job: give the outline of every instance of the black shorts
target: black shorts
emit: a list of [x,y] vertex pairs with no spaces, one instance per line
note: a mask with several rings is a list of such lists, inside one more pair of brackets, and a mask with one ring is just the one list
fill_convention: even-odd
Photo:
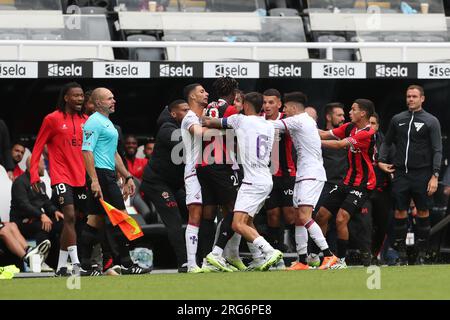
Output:
[[273,176],[273,188],[269,196],[265,202],[265,209],[270,210],[275,208],[288,207],[293,207],[293,193],[295,182],[295,177]]
[[64,183],[60,183],[52,186],[52,201],[61,211],[64,206],[69,205],[74,205],[75,209],[81,212],[85,213],[88,209],[88,192],[86,186],[80,187],[73,187]]
[[408,210],[410,207],[410,202],[412,198],[417,209],[425,211],[430,209],[432,205],[432,198],[427,195],[427,190],[429,181],[432,175],[431,169],[427,168],[425,169],[411,170],[407,173],[397,170],[394,174],[394,178],[392,181],[392,192],[396,210]]
[[210,166],[198,167],[197,170],[197,175],[201,188],[203,205],[227,205],[234,204],[240,184],[239,175],[228,165],[208,165]]
[[[110,170],[106,169],[95,168],[96,172],[103,196],[103,200],[119,210],[125,210],[126,208],[124,202],[122,193],[118,185],[115,171]],[[98,198],[94,198],[93,194],[91,190],[91,182],[88,183],[89,197],[89,214],[106,214]]]
[[335,185],[329,192],[329,196],[322,205],[334,215],[336,215],[339,209],[341,208],[347,211],[351,215],[361,211],[361,209],[370,196],[370,191],[366,189],[349,186],[344,185],[342,186]]

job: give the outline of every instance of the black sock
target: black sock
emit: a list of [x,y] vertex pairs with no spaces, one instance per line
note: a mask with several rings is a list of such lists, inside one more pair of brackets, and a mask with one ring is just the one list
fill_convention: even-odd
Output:
[[202,219],[200,225],[198,239],[199,237],[198,248],[198,257],[202,258],[209,254],[213,248],[215,235],[216,226],[214,220],[208,219]]
[[[316,254],[318,254],[322,251],[320,249],[315,242],[315,241],[312,240],[311,237],[309,237],[308,242],[308,252]],[[328,249],[327,249],[328,251],[330,250]],[[330,256],[332,255],[331,253]]]
[[398,249],[399,246],[403,248],[406,239],[408,218],[400,218],[402,219],[395,218],[394,233],[395,242],[394,245],[395,249]]
[[272,227],[268,226],[267,235],[267,241],[276,249],[280,249],[281,248],[283,243],[284,243],[283,235],[284,228],[280,227]]
[[306,258],[307,260],[307,254],[303,254],[299,255],[299,262],[306,265],[307,263]]
[[233,213],[228,213],[223,219],[221,224],[220,225],[220,231],[219,236],[215,245],[223,249],[225,248],[226,244],[230,238],[234,235],[234,233],[232,229]]
[[416,220],[417,224],[416,227],[417,239],[417,243],[419,251],[425,251],[426,249],[431,228],[430,224],[430,220],[428,216],[423,218],[417,217]]
[[129,241],[121,231],[118,226],[114,227],[113,226],[108,224],[107,231],[111,233],[113,239],[117,246],[117,248],[120,260],[120,264],[127,268],[131,266],[133,263],[130,256],[129,251],[130,250],[129,245]]
[[325,249],[322,251],[325,258],[326,257],[333,256],[333,254],[329,248]]
[[337,241],[337,255],[340,259],[345,258],[346,258],[347,249],[348,247],[348,242],[350,241],[341,239],[338,238]]
[[87,269],[91,269],[91,258],[93,246],[102,240],[99,237],[100,233],[98,229],[86,224],[83,229],[81,234],[80,245],[80,255],[82,268]]

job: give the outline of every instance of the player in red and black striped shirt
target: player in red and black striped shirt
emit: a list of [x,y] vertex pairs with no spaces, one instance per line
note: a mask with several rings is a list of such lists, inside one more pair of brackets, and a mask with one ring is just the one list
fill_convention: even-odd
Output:
[[348,149],[348,170],[343,182],[344,186],[337,186],[330,191],[329,197],[320,208],[315,219],[325,233],[328,221],[336,213],[337,243],[337,247],[339,260],[337,264],[331,268],[346,268],[345,258],[349,240],[348,223],[352,214],[359,212],[364,203],[368,200],[370,193],[376,186],[376,177],[372,163],[373,151],[375,142],[374,137],[375,131],[371,128],[369,120],[374,112],[374,105],[370,100],[364,99],[357,99],[353,104],[350,113],[351,122],[329,131],[320,131],[321,139],[331,139],[336,138],[340,140],[322,140],[322,146],[328,148],[340,149],[344,148]]
[[[268,231],[268,240],[271,245],[283,252],[283,237],[284,233],[281,227],[281,213],[283,213],[284,221],[287,225],[293,225],[295,218],[295,210],[293,207],[293,191],[295,183],[296,169],[296,162],[294,158],[295,151],[289,134],[283,133],[279,133],[272,149],[271,164],[273,183],[273,189],[265,203],[267,217]],[[286,118],[285,114],[279,111],[282,105],[281,96],[280,92],[276,89],[268,89],[263,92],[264,102],[263,107],[264,115],[267,120],[278,120]]]

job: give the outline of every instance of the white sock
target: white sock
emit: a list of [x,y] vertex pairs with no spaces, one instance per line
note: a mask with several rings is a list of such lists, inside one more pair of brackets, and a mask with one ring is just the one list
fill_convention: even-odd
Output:
[[70,257],[72,264],[80,264],[78,257],[77,250],[77,246],[75,245],[68,247],[68,253]]
[[233,236],[229,239],[225,247],[225,255],[228,257],[236,258],[239,257],[239,247],[241,240],[242,236],[239,234],[235,232]]
[[218,238],[220,234],[220,228],[223,221],[223,219],[221,219],[217,224],[215,234],[213,246],[213,249],[216,244],[218,240]]
[[196,257],[198,242],[198,237],[199,227],[197,226],[192,225],[188,224],[186,229],[185,236],[187,253],[188,267],[192,267],[197,266]]
[[58,263],[57,270],[60,270],[60,268],[65,267],[67,267],[68,251],[60,250],[59,253]]
[[274,249],[262,236],[258,236],[253,242],[254,245],[266,255],[271,253],[275,250]]
[[296,250],[299,255],[302,255],[307,254],[308,233],[307,229],[303,226],[295,226],[295,232]]
[[253,243],[249,242],[247,242],[248,247],[253,259],[255,259],[253,260],[259,259],[263,257],[263,255],[262,251],[257,248]]
[[218,257],[222,256],[224,250],[221,248],[217,246],[214,246],[213,251],[212,249],[212,254]]
[[328,249],[329,247],[320,227],[319,226],[314,220],[310,220],[305,226],[306,227],[309,234],[313,240],[316,244],[322,251]]

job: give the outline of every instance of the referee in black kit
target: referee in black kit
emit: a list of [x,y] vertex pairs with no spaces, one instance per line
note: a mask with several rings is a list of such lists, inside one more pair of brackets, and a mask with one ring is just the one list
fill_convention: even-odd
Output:
[[[392,182],[393,195],[395,203],[394,247],[399,253],[399,264],[407,264],[406,247],[405,242],[408,224],[407,211],[412,198],[417,209],[415,240],[418,251],[416,264],[423,264],[427,248],[427,242],[430,231],[429,210],[431,206],[431,197],[437,189],[442,157],[442,144],[440,124],[437,118],[422,109],[422,105],[425,100],[423,87],[416,85],[412,85],[407,88],[406,99],[408,110],[395,115],[391,120],[384,142],[381,147],[378,166],[384,171],[394,175]],[[387,164],[386,160],[388,156],[389,148],[394,143],[396,148],[393,164]]]
[[157,135],[153,154],[144,171],[142,184],[140,190],[144,195],[144,199],[146,203],[152,202],[165,226],[167,227],[169,240],[176,254],[178,269],[179,272],[187,272],[186,262],[187,257],[181,216],[176,199],[175,195],[184,185],[184,163],[182,160],[180,164],[175,164],[171,156],[173,151],[175,155],[180,155],[173,149],[181,143],[181,131],[179,135],[173,135],[179,140],[172,140],[172,136],[176,130],[180,130],[180,125],[184,117],[189,110],[187,102],[183,100],[176,100],[167,107],[171,117],[161,125]]

